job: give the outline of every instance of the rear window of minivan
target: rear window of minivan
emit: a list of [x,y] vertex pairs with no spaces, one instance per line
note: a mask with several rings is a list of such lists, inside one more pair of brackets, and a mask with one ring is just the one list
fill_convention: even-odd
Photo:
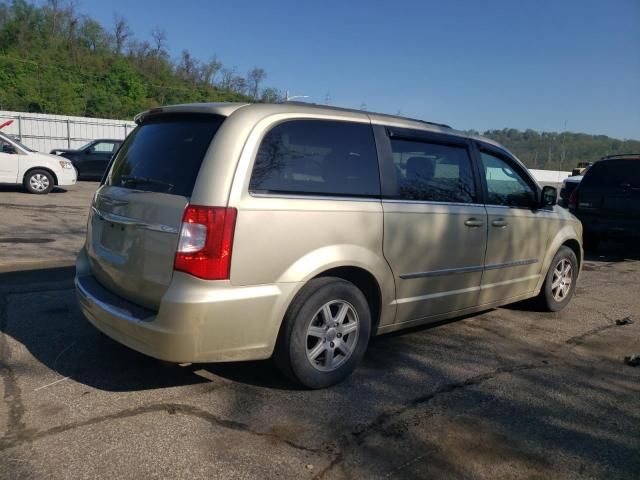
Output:
[[226,117],[216,115],[188,114],[175,115],[167,114],[147,119],[129,135],[115,157],[110,171],[105,180],[106,185],[145,191],[159,192],[184,196],[191,196],[198,173],[205,154],[214,136]]
[[278,125],[268,132],[262,141],[256,158],[250,182],[250,192],[255,193],[287,193],[299,195],[343,196],[375,197],[380,195],[380,181],[378,163],[373,133],[370,125],[343,121],[319,120],[291,120]]

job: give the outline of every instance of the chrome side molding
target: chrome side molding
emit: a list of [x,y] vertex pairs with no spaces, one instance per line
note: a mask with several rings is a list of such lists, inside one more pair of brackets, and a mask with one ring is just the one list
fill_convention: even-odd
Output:
[[424,272],[417,272],[400,274],[400,279],[410,279],[430,277],[435,277],[454,274],[459,274],[477,272],[487,270],[491,270],[521,266],[529,265],[538,263],[539,259],[528,259],[526,260],[520,260],[496,264],[489,264],[473,266],[454,268],[443,269]]

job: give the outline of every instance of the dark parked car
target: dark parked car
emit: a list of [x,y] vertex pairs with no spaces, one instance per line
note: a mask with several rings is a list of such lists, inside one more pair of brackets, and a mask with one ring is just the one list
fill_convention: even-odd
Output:
[[92,141],[78,149],[54,149],[50,153],[68,158],[73,164],[78,173],[78,178],[90,178],[101,179],[113,155],[124,141],[115,139],[98,139]]
[[558,204],[563,207],[568,208],[569,199],[572,193],[582,180],[583,175],[576,175],[574,176],[570,176],[564,179],[562,185],[559,195],[559,199]]
[[572,193],[569,199],[569,208],[581,221],[583,225],[585,242],[588,247],[594,248],[601,239],[605,237],[623,239],[631,237],[640,237],[640,154],[629,154],[605,157],[590,167],[577,187]]

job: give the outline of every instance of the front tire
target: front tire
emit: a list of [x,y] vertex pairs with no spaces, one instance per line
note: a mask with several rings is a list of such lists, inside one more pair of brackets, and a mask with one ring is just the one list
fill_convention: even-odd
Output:
[[308,388],[315,389],[327,387],[340,382],[350,375],[363,357],[367,347],[371,331],[371,313],[365,296],[355,285],[342,279],[333,277],[320,277],[310,281],[294,299],[285,317],[276,348],[275,357],[276,363],[283,373],[296,382]]
[[578,262],[574,251],[566,246],[561,246],[552,261],[539,296],[540,306],[545,310],[554,312],[562,310],[570,301],[575,291],[578,272]]
[[40,169],[30,170],[25,176],[23,185],[26,191],[33,194],[46,194],[50,192],[55,184],[52,176],[48,171]]

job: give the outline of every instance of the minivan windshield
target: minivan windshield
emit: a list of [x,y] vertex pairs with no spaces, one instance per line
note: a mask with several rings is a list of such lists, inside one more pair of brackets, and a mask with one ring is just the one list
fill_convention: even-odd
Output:
[[217,115],[187,114],[168,114],[150,118],[145,121],[129,135],[115,157],[111,168],[105,180],[106,185],[145,191],[160,192],[190,197],[205,154],[214,136],[225,117]]

